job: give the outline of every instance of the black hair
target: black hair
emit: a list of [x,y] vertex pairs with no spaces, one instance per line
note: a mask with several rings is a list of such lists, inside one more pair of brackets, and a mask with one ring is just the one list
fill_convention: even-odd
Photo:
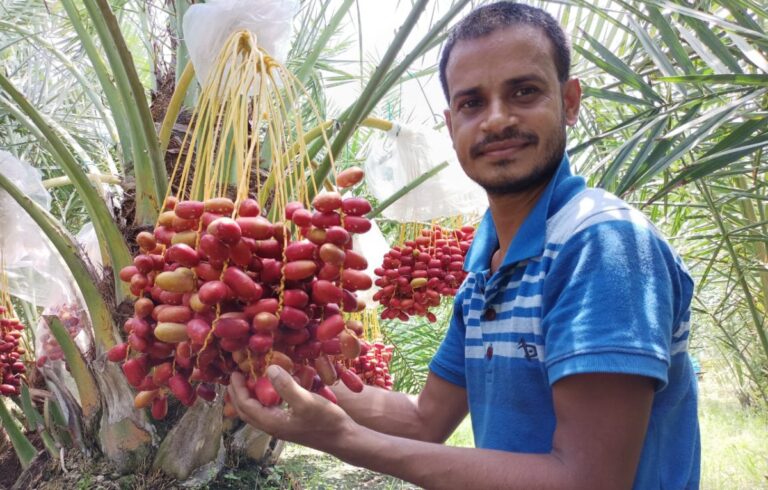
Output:
[[439,66],[440,81],[447,100],[450,101],[446,74],[446,69],[451,51],[458,40],[475,39],[487,36],[500,29],[517,25],[528,25],[542,30],[550,41],[552,45],[555,65],[559,81],[563,83],[569,79],[571,57],[570,46],[563,30],[557,21],[547,12],[539,8],[510,1],[501,1],[479,7],[470,12],[466,17],[453,27],[442,50]]

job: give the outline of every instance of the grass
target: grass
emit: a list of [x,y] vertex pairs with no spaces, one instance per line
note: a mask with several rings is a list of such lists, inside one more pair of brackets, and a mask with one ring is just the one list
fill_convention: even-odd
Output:
[[[369,489],[394,490],[415,489],[420,488],[401,480],[373,472],[344,463],[336,458],[323,453],[296,445],[289,444],[283,453],[272,477],[272,482],[277,485],[273,488],[290,488],[296,485],[305,490],[316,490],[333,489],[348,490],[364,488]],[[470,420],[468,416],[448,440],[447,444],[452,446],[467,447],[473,447],[473,439]]]
[[336,458],[314,450],[295,445],[288,445],[282,455],[279,464],[285,472],[290,475],[292,480],[298,483],[301,490],[325,490],[336,489],[343,490],[366,489],[393,490],[416,489],[420,488],[396,478],[380,474],[344,463]]
[[446,445],[460,447],[474,447],[474,440],[470,417],[466,417],[462,423],[457,428],[451,436],[446,442]]
[[[420,488],[401,480],[350,465],[324,453],[289,443],[284,451],[273,473],[261,482],[264,488],[293,488],[298,487],[304,490],[321,490],[330,489],[351,490],[360,488],[386,490],[408,490]],[[467,416],[447,442],[450,446],[473,447],[473,438],[470,420]]]
[[702,490],[768,489],[768,414],[742,408],[733,393],[729,391],[727,381],[714,373],[705,375],[700,383],[700,403],[699,416],[702,440]]

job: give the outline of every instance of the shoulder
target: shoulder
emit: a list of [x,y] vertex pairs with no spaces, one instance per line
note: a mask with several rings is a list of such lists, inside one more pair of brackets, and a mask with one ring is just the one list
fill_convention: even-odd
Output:
[[[478,304],[478,298],[473,297],[478,278],[479,273],[469,272],[460,286],[454,298],[454,318],[463,324],[463,318],[468,315],[473,306],[473,301]],[[474,307],[479,307],[475,303]]]
[[649,230],[657,237],[662,238],[661,234],[643,213],[610,192],[596,188],[587,188],[575,196],[554,215],[547,222],[547,243],[564,243],[572,236],[594,225],[613,222],[628,223],[640,228]]
[[[687,282],[692,282],[689,271],[683,261],[674,248],[665,237],[643,213],[617,196],[602,189],[588,188],[575,196],[547,221],[547,245],[559,255],[566,249],[570,249],[570,255],[574,254],[574,248],[580,250],[576,255],[588,254],[590,260],[600,260],[601,256],[621,260],[628,260],[633,255],[663,257],[667,267],[678,270]],[[597,251],[609,251],[607,255],[595,253]],[[632,268],[638,264],[626,264]],[[612,253],[619,250],[620,254]]]

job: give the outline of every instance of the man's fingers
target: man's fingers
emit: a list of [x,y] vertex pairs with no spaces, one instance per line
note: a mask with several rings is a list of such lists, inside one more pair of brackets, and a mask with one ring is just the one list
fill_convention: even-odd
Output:
[[237,372],[233,372],[230,377],[230,385],[229,389],[230,393],[230,396],[234,395],[239,398],[247,397],[248,391],[247,387],[245,383],[245,377],[241,373]]
[[270,365],[267,369],[266,373],[275,390],[288,405],[293,406],[301,402],[306,400],[304,395],[305,391],[298,385],[290,374],[280,367],[276,365]]
[[231,402],[239,414],[243,419],[240,407],[241,404],[250,398],[249,391],[245,383],[245,379],[243,375],[237,372],[233,372],[230,378],[230,383],[228,390]]
[[231,400],[236,405],[252,398],[246,383],[246,378],[241,373],[235,372],[231,374],[229,392]]
[[255,399],[252,398],[245,382],[245,377],[239,373],[232,373],[230,385],[228,389],[231,401],[240,419],[254,426],[271,434],[278,428],[285,424],[286,416],[284,411],[276,407],[265,407]]

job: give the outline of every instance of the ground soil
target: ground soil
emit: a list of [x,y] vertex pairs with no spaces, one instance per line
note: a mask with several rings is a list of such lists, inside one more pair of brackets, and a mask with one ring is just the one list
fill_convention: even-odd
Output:
[[[5,435],[0,429],[0,468],[3,468],[0,472],[0,490],[11,489],[24,470],[9,439]],[[35,433],[24,434],[39,452],[38,457],[31,463],[30,470],[37,468],[45,461],[47,454],[43,449],[42,439]]]
[[42,490],[70,490],[74,489],[117,490],[159,490],[181,488],[176,481],[148,468],[141,468],[135,472],[126,475],[115,472],[113,467],[103,460],[94,458],[77,451],[71,450],[63,455],[63,466],[61,457],[54,459],[46,452],[42,452],[29,469],[19,474],[17,479],[5,488],[23,490],[29,489]]
[[17,457],[9,440],[0,432],[0,468],[3,468],[0,472],[0,489],[9,489],[14,483],[23,470]]

